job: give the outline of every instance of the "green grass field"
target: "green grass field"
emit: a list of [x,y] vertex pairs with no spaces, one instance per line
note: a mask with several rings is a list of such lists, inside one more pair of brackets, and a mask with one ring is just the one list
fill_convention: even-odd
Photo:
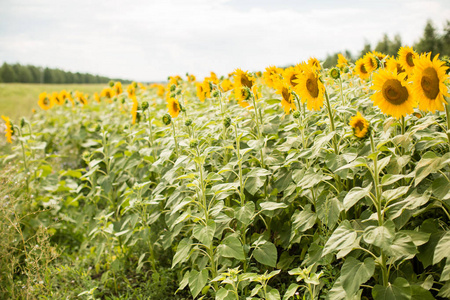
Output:
[[77,90],[90,94],[96,92],[100,92],[103,87],[107,86],[107,84],[26,84],[14,83],[10,84],[0,83],[0,115],[5,115],[16,121],[23,116],[29,116],[32,112],[32,108],[38,109],[38,98],[40,93],[45,91],[45,92],[50,93],[56,91],[58,92],[64,89],[68,91]]

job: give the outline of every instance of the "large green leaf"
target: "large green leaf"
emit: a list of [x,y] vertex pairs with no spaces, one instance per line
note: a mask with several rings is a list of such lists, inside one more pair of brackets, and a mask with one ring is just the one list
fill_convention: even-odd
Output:
[[360,285],[364,283],[369,280],[372,276],[375,270],[375,261],[371,258],[367,258],[362,262],[352,257],[346,258],[346,260],[341,270],[341,282],[346,294],[350,297],[356,294],[359,289]]
[[273,267],[277,266],[276,265],[277,259],[277,250],[274,244],[270,242],[265,242],[265,243],[258,245],[256,249],[254,250],[253,255],[254,257],[259,263]]
[[370,183],[367,187],[363,188],[357,187],[355,187],[348,192],[343,201],[343,204],[346,211],[347,211],[361,199],[368,195],[369,195],[370,191],[372,188],[372,183]]
[[238,259],[239,260],[245,260],[245,257],[243,248],[241,243],[238,238],[237,238],[233,236],[228,236],[222,241],[221,245],[218,246],[218,251],[223,257],[234,258]]
[[415,187],[425,178],[432,172],[436,172],[449,163],[450,157],[450,151],[441,157],[437,156],[434,152],[428,152],[423,155],[421,160],[417,164],[415,170]]
[[434,254],[433,260],[433,264],[437,264],[438,263],[444,258],[449,258],[450,256],[450,231],[447,231],[440,239],[435,249]]
[[244,206],[235,208],[234,217],[245,226],[249,225],[251,221],[254,216],[255,210],[255,206],[254,202],[248,201]]
[[348,220],[344,220],[336,229],[326,243],[323,250],[322,255],[323,256],[334,251],[338,251],[347,247],[353,244],[357,237],[357,233],[353,228]]
[[315,223],[317,218],[316,214],[311,211],[311,205],[309,204],[305,206],[304,210],[294,213],[292,217],[292,230],[296,230],[300,232],[306,231],[308,229],[314,226]]
[[390,283],[386,286],[379,285],[375,285],[372,291],[372,295],[375,300],[410,300],[412,296],[412,290],[410,285],[408,281],[404,278],[398,277],[393,284]]
[[208,279],[208,271],[207,269],[203,269],[200,273],[196,270],[191,270],[189,276],[189,287],[191,291],[193,298],[196,298],[197,296],[206,284]]
[[192,240],[189,238],[184,238],[179,242],[176,253],[175,253],[172,264],[172,268],[178,264],[178,263],[186,261],[188,259],[190,250],[192,245]]
[[390,246],[395,237],[395,226],[394,221],[388,220],[381,226],[370,226],[365,229],[363,236],[364,241],[369,244],[372,244],[376,246],[381,248],[386,249]]
[[194,226],[193,231],[193,236],[197,239],[204,245],[208,247],[212,244],[212,242],[216,228],[216,224],[215,224],[214,220],[208,220],[207,224],[199,223]]

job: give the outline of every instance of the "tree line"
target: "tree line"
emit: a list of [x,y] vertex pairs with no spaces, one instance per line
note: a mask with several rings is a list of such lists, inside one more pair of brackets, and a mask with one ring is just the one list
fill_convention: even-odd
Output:
[[[428,20],[423,32],[422,36],[417,42],[412,45],[414,49],[417,53],[432,52],[432,57],[439,53],[441,58],[444,56],[450,56],[450,20],[447,20],[443,28],[442,33],[439,33],[437,29],[433,24],[431,20]],[[346,50],[343,52],[338,52],[327,56],[323,64],[325,68],[329,68],[337,64],[338,54],[341,53],[349,60],[355,61],[366,54],[366,53],[374,50],[386,54],[393,56],[396,56],[400,47],[404,46],[401,39],[400,35],[395,35],[391,40],[387,34],[384,34],[382,38],[373,49],[369,42],[366,42],[361,52],[354,56],[350,51]]]
[[22,65],[18,63],[14,64],[9,64],[5,62],[0,68],[0,82],[9,83],[17,82],[18,83],[35,83],[58,84],[94,84],[107,83],[112,80],[116,81],[120,81],[124,83],[132,83],[128,80],[114,79],[103,76],[88,74],[90,73],[70,72],[64,71],[60,69],[44,68],[31,65]]

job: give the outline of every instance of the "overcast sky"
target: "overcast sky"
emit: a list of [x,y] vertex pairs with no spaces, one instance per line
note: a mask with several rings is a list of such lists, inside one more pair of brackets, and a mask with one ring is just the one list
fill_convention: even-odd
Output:
[[259,70],[271,65],[284,65],[297,63],[313,55],[322,60],[328,54],[347,49],[355,53],[362,49],[365,41],[369,41],[373,46],[386,32],[391,39],[397,33],[401,35],[403,44],[411,44],[421,37],[427,19],[432,19],[436,27],[442,29],[445,20],[450,19],[450,0],[335,1],[327,0],[304,1],[232,0],[158,0],[136,0],[132,1],[110,0],[0,0],[0,61],[62,68],[67,71],[84,72],[141,81],[153,81],[164,80],[169,75],[191,73],[201,78],[212,70],[222,76],[239,67],[248,70]]

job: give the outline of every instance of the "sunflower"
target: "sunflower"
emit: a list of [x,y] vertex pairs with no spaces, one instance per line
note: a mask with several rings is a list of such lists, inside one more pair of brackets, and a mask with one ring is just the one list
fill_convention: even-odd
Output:
[[81,104],[86,105],[88,103],[87,99],[87,95],[84,94],[78,91],[76,91],[76,97]]
[[314,69],[310,67],[304,69],[304,73],[296,80],[293,81],[297,83],[295,89],[299,95],[302,99],[302,102],[307,102],[307,108],[310,110],[314,110],[319,111],[323,105],[325,88]]
[[408,74],[411,74],[415,66],[415,62],[414,61],[418,56],[418,54],[414,51],[412,47],[401,47],[398,52],[398,60],[402,66]]
[[376,73],[373,80],[373,85],[371,89],[376,91],[372,96],[373,101],[381,110],[384,113],[398,119],[403,116],[413,113],[413,109],[417,104],[412,95],[410,86],[404,80],[406,76],[406,73],[397,74],[394,72],[384,69],[383,69]]
[[129,97],[132,98],[136,96],[136,92],[135,87],[133,84],[130,84],[127,88],[127,92]]
[[60,96],[58,92],[53,92],[51,96],[50,97],[52,102],[56,103],[54,104],[63,105],[64,103],[64,101]]
[[235,88],[235,96],[238,103],[241,107],[250,109],[251,107],[248,101],[251,97],[251,93],[249,88],[245,86],[242,86]]
[[172,118],[174,118],[178,116],[180,111],[181,110],[180,105],[177,99],[173,98],[169,98],[167,105],[168,111]]
[[266,70],[263,74],[264,80],[267,86],[272,87],[270,88],[275,88],[275,82],[278,80],[279,76],[282,72],[283,71],[279,68],[275,66],[270,66],[265,69]]
[[386,62],[386,68],[391,71],[393,72],[397,72],[397,74],[399,74],[405,71],[399,61],[393,57],[389,57]]
[[251,88],[253,85],[255,81],[255,78],[250,75],[247,71],[244,71],[240,69],[236,69],[235,72],[234,78],[235,82],[235,87],[238,86],[244,86],[248,88]]
[[282,107],[284,108],[285,114],[289,114],[291,109],[296,111],[296,107],[294,102],[294,98],[291,92],[289,83],[288,83],[284,81],[277,81],[275,87],[277,95],[278,94],[282,96],[281,103]]
[[61,90],[59,94],[59,98],[62,99],[63,103],[67,102],[66,101],[66,100],[70,100],[73,104],[73,100],[71,95],[65,90]]
[[115,94],[118,95],[122,94],[123,90],[121,82],[119,82],[119,81],[115,83],[113,87]]
[[321,67],[320,62],[317,58],[313,57],[310,57],[308,60],[308,64],[312,69],[317,70],[321,70]]
[[363,58],[365,68],[368,73],[370,73],[376,70],[379,66],[377,57],[372,53],[367,53]]
[[379,62],[383,63],[383,66],[386,67],[386,61],[388,57],[389,56],[385,54],[377,51],[372,51],[372,53],[379,61]]
[[365,65],[363,58],[359,58],[355,63],[355,65],[354,70],[356,74],[358,74],[361,79],[366,80],[368,79],[370,74],[369,73],[366,68]]
[[99,94],[96,92],[95,92],[93,96],[94,96],[94,100],[99,103],[101,102]]
[[131,96],[133,103],[132,110],[131,108],[132,120],[132,124],[135,124],[138,114],[138,99],[137,101],[136,96]]
[[110,99],[114,96],[114,92],[113,89],[109,88],[104,88],[101,92],[100,96],[103,97],[108,98],[106,99]]
[[210,82],[206,77],[202,84],[204,93],[206,98],[211,98],[211,87]]
[[205,100],[205,92],[203,86],[203,84],[201,83],[196,83],[197,95],[197,96],[201,102],[204,102]]
[[187,74],[187,78],[189,82],[195,82],[196,78],[195,76],[191,74]]
[[425,111],[435,112],[436,110],[443,111],[446,103],[444,96],[450,96],[448,93],[447,88],[444,82],[448,77],[446,73],[447,67],[443,65],[446,63],[438,59],[439,54],[435,56],[433,60],[431,60],[431,53],[423,54],[415,59],[415,67],[414,74],[412,78],[413,82],[412,89],[419,104],[419,109]]
[[210,77],[206,77],[205,80],[209,81],[217,85],[219,81],[218,77],[217,76],[214,72],[210,72]]
[[342,54],[338,54],[337,67],[342,69],[343,68],[346,66],[348,66],[348,61]]
[[46,92],[42,92],[39,96],[38,104],[42,110],[47,110],[53,107],[54,103],[49,97]]
[[232,82],[228,79],[224,79],[220,84],[220,86],[224,92],[226,92],[230,90],[232,90],[233,86]]
[[294,87],[298,84],[294,81],[299,78],[300,74],[298,68],[293,67],[289,67],[284,70],[282,75],[283,77],[284,82],[286,82],[289,86]]
[[349,124],[353,129],[353,131],[356,137],[360,138],[364,138],[367,134],[369,130],[369,123],[358,111],[356,116],[351,117]]
[[6,127],[5,132],[5,137],[6,137],[8,142],[11,143],[12,143],[12,139],[11,139],[14,132],[13,129],[11,122],[9,118],[10,117],[7,117],[2,115],[1,117],[5,122]]

